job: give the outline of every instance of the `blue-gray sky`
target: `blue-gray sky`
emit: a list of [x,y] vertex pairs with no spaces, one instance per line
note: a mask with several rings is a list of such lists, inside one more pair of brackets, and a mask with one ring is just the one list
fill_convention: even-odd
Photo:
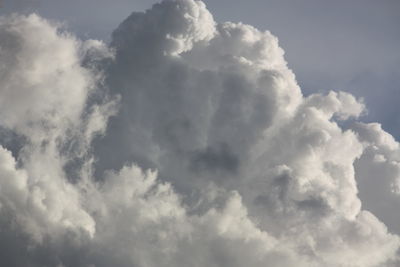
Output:
[[[262,30],[269,30],[279,38],[281,46],[284,48],[289,65],[294,71],[305,95],[317,91],[340,90],[349,91],[360,97],[364,97],[368,108],[368,115],[362,119],[365,121],[378,121],[398,139],[400,135],[400,119],[397,115],[400,111],[400,107],[397,103],[400,98],[400,51],[400,1],[394,0],[351,0],[324,1],[312,0],[252,0],[248,1],[232,0],[220,0],[216,1],[206,0],[205,2],[217,21],[241,21],[257,27]],[[113,29],[133,11],[143,11],[158,1],[150,0],[119,0],[115,1],[97,0],[70,1],[52,0],[4,0],[1,13],[34,11],[45,17],[65,22],[70,30],[82,38],[92,38],[108,40]]]

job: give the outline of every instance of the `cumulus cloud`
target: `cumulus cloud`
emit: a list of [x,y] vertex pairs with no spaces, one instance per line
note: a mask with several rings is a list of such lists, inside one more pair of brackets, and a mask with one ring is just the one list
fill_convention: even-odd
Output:
[[356,122],[365,110],[363,101],[345,92],[331,92],[326,95],[316,94],[304,97],[292,71],[288,68],[277,38],[267,31],[262,32],[249,25],[230,22],[216,23],[202,1],[188,0],[162,1],[143,13],[134,12],[114,31],[110,45],[94,40],[81,41],[55,24],[35,15],[2,17],[0,23],[0,241],[2,264],[9,266],[259,266],[352,266],[357,267],[396,266],[400,245],[397,210],[399,202],[399,144],[378,125]]
[[359,182],[360,197],[367,208],[383,220],[388,227],[395,233],[400,233],[398,213],[394,212],[400,204],[400,199],[399,194],[400,190],[400,163],[399,144],[391,135],[384,131],[378,123],[371,123],[367,124],[361,123],[355,123],[353,127],[364,147],[364,153],[354,164],[356,171],[356,177]]

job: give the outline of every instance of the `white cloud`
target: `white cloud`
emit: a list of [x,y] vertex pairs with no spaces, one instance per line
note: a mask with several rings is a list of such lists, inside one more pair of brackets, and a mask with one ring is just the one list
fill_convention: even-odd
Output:
[[359,182],[360,196],[366,208],[378,216],[389,228],[393,232],[400,233],[398,213],[395,212],[400,204],[399,190],[400,180],[400,153],[399,144],[391,135],[384,131],[378,123],[372,123],[366,124],[362,123],[358,123],[353,126],[353,129],[357,134],[365,147],[362,156],[354,163],[357,179]]
[[[355,120],[366,110],[362,101],[345,92],[303,96],[293,74],[287,65],[277,39],[271,34],[240,23],[216,23],[201,0],[163,1],[144,13],[134,13],[123,22],[114,33],[110,47],[96,40],[82,42],[36,15],[3,17],[0,21],[0,104],[0,124],[4,137],[0,151],[0,240],[8,240],[14,255],[0,252],[7,266],[189,266],[340,266],[369,267],[395,264],[400,242],[394,223],[398,218],[391,212],[378,212],[386,204],[394,211],[398,202],[399,147],[397,142],[376,124],[356,124],[345,131],[337,121]],[[375,175],[380,175],[383,182],[378,182]],[[16,260],[18,250],[23,256]],[[142,171],[150,168],[158,171]]]

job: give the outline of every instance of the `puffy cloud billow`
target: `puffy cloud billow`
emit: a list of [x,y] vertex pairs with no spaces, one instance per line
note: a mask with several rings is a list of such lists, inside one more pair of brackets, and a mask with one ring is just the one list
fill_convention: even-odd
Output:
[[363,101],[343,91],[304,96],[284,58],[284,52],[272,34],[241,23],[216,23],[203,2],[192,0],[162,1],[145,12],[133,13],[114,30],[110,45],[94,40],[79,40],[60,26],[36,15],[13,15],[0,18],[0,266],[148,267],[159,266],[181,267],[304,266],[358,267],[399,266],[400,242],[400,147],[398,142],[377,123],[363,123],[357,119],[366,111]]

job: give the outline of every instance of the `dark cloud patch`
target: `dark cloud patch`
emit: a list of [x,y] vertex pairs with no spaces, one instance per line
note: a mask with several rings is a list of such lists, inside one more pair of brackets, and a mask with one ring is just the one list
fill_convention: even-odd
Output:
[[191,160],[191,169],[197,172],[214,172],[218,174],[221,172],[223,173],[225,172],[229,174],[235,175],[238,171],[240,164],[238,157],[230,151],[229,146],[225,144],[220,144],[220,146],[214,147],[209,147],[202,151],[195,152]]

